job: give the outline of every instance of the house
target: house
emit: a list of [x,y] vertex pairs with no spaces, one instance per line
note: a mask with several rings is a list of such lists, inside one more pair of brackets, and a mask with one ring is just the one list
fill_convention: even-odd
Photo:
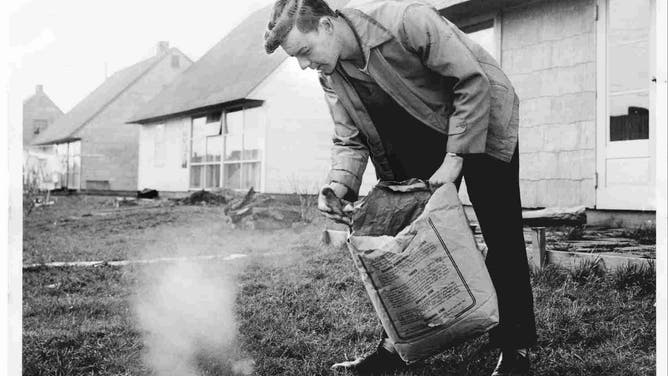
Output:
[[90,94],[32,140],[32,144],[57,155],[63,167],[59,186],[71,190],[100,191],[135,191],[137,187],[138,129],[124,125],[128,119],[142,105],[152,98],[166,85],[190,66],[193,62],[177,48],[169,48],[168,42],[160,42],[155,55],[113,74]]
[[[654,120],[653,53],[654,0],[444,0],[431,3],[497,58],[515,86],[520,99],[520,174],[523,205],[527,207],[582,206],[604,210],[630,210],[647,213],[653,219],[655,174]],[[329,165],[329,143],[332,126],[316,77],[312,72],[300,71],[295,62],[280,51],[267,57],[262,50],[261,34],[270,13],[266,7],[250,16],[182,76],[134,116],[132,121],[141,124],[139,176],[139,186],[181,192],[195,189],[224,187],[242,189],[252,186],[266,192],[289,192],[300,186],[321,183]],[[368,168],[363,187],[374,184],[373,168]]]
[[512,81],[520,98],[520,175],[523,206],[530,207],[568,206],[582,205],[601,210],[622,210],[647,211],[652,217],[656,206],[654,193],[656,146],[654,121],[656,84],[652,80],[656,73],[655,0],[554,0],[533,1],[511,0],[449,0],[442,13],[462,28],[485,32],[493,43],[497,58]]
[[43,85],[36,85],[35,93],[23,101],[23,182],[25,186],[31,187],[35,186],[42,187],[46,187],[45,180],[50,180],[49,173],[47,170],[60,170],[56,167],[55,158],[48,153],[31,146],[32,139],[42,132],[57,119],[63,115],[61,109],[45,94]]
[[43,85],[36,85],[35,93],[23,102],[23,143],[24,147],[29,146],[33,138],[42,132],[57,119],[64,114],[61,110],[49,97],[44,91]]

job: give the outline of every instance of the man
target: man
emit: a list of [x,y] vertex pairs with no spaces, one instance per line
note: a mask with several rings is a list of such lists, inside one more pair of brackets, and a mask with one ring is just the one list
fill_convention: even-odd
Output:
[[[459,186],[462,175],[466,178],[468,192],[488,247],[486,263],[499,298],[500,324],[490,332],[490,341],[502,350],[493,375],[524,375],[529,373],[528,348],[536,343],[536,335],[532,293],[523,236],[519,187],[518,122],[519,102],[511,83],[491,56],[430,6],[414,1],[374,1],[346,7],[334,13],[323,0],[277,0],[265,36],[265,48],[270,54],[280,45],[288,55],[296,57],[301,67],[318,70],[335,127],[329,183],[321,192],[319,208],[326,216],[341,222],[349,221],[340,209],[329,207],[324,196],[332,191],[340,198],[351,201],[356,199],[369,155],[380,180],[399,181],[411,178],[426,179],[435,187],[451,181]],[[365,373],[391,369],[403,365],[389,339],[384,338],[374,353],[354,361],[338,363],[334,367]]]

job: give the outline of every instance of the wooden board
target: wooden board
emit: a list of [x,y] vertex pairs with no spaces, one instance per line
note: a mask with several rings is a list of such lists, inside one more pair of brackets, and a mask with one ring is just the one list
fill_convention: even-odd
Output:
[[566,226],[580,226],[586,224],[586,207],[574,207],[572,208],[548,208],[544,209],[523,211],[523,225],[529,227],[543,227]]

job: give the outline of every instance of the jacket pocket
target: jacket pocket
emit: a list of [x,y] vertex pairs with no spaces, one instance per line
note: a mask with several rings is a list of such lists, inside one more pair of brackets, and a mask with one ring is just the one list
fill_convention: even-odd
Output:
[[490,127],[501,128],[507,128],[513,110],[514,92],[506,87],[505,85],[491,81],[490,84],[490,117],[489,121]]

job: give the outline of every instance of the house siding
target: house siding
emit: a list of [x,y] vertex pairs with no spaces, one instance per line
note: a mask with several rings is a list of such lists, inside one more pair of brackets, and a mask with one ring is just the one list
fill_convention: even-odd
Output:
[[595,2],[591,0],[567,0],[532,3],[521,7],[504,10],[502,18],[502,66],[513,83],[520,98],[520,179],[523,207],[571,206],[580,205],[591,207],[595,206],[596,130],[596,41]]
[[51,100],[44,92],[38,89],[37,92],[23,103],[23,146],[25,147],[29,146],[31,141],[36,135],[34,132],[33,123],[34,120],[46,120],[46,128],[62,115],[63,113]]
[[[183,166],[184,159],[189,158],[190,132],[191,121],[189,117],[177,117],[161,123],[156,123],[139,127],[138,187],[139,190],[148,188],[171,192],[184,192],[188,190],[189,176],[188,166]],[[163,162],[155,160],[156,134],[158,130],[158,124],[163,124],[164,158]]]
[[108,190],[136,190],[138,186],[138,157],[139,129],[137,125],[125,123],[141,106],[160,92],[171,81],[191,64],[188,58],[178,52],[174,51],[169,54],[179,54],[181,58],[181,63],[178,68],[171,67],[171,57],[167,56],[126,90],[91,121],[74,134],[82,139],[81,174],[81,189],[90,189],[95,187],[87,187],[87,181],[109,181]]
[[[264,177],[264,191],[270,193],[316,192],[325,182],[330,165],[330,152],[334,127],[316,72],[309,70],[301,70],[295,59],[288,59],[283,63],[248,96],[253,99],[263,99],[264,103],[261,109],[264,113],[261,118],[265,119],[266,133]],[[363,178],[363,185],[359,192],[365,194],[375,182],[375,173],[370,162]]]

